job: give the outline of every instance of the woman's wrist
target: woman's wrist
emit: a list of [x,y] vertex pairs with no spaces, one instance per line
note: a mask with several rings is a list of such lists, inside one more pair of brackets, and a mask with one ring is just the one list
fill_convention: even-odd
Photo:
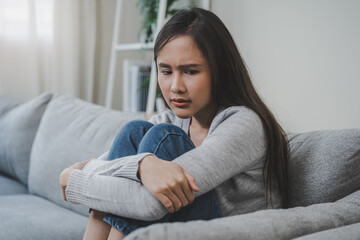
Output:
[[141,176],[144,170],[144,161],[150,161],[148,160],[152,158],[150,157],[155,157],[152,155],[148,155],[143,158],[143,159],[139,161],[139,165],[137,173],[137,176],[141,182]]
[[76,168],[72,168],[71,167],[64,169],[61,173],[59,179],[60,184],[62,191],[64,200],[67,201],[66,195],[65,191],[68,184],[68,181],[71,174],[75,169]]
[[66,188],[68,184],[69,179],[72,172],[77,169],[80,170],[81,170],[85,167],[88,162],[95,159],[96,158],[93,158],[87,161],[79,162],[69,167],[64,169],[61,173],[59,177],[59,183],[62,190],[63,196],[65,201],[67,201],[66,194]]

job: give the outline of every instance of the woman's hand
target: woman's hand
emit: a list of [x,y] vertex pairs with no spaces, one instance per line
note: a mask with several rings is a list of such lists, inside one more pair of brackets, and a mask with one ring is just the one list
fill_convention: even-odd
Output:
[[168,212],[172,213],[194,201],[195,197],[193,191],[198,192],[199,190],[194,178],[179,165],[175,163],[163,160],[153,155],[149,155],[140,161],[138,173],[143,184],[150,192],[154,196],[167,208]]
[[86,161],[80,162],[77,163],[67,168],[62,171],[59,178],[59,182],[61,187],[63,196],[65,201],[67,201],[66,196],[66,195],[65,191],[67,186],[68,180],[73,170],[77,169],[82,170],[88,162],[95,159],[96,158],[92,158],[92,159]]

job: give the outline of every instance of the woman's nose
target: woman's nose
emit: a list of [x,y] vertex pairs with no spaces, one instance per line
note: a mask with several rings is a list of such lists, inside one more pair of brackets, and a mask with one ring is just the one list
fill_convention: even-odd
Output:
[[173,77],[171,87],[171,91],[175,93],[179,93],[180,92],[182,93],[186,91],[186,88],[183,81],[181,74],[174,74]]

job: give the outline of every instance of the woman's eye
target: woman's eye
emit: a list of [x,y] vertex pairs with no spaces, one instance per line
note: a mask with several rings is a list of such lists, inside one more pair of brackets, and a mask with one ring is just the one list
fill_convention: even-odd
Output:
[[196,70],[186,70],[185,73],[190,75],[194,75],[200,72]]
[[162,71],[160,72],[164,75],[169,75],[173,72],[171,71]]

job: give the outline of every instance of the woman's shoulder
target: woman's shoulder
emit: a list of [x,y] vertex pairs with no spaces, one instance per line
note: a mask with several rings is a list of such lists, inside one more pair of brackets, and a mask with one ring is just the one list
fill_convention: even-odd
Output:
[[224,126],[221,128],[232,129],[246,128],[249,129],[257,129],[262,128],[262,124],[259,116],[254,111],[247,107],[243,106],[231,106],[233,107],[224,108],[219,111],[212,122],[209,130],[209,134],[219,127]]
[[220,139],[221,142],[231,142],[236,144],[233,146],[241,146],[241,143],[248,142],[257,143],[253,145],[257,150],[255,151],[262,152],[265,148],[265,134],[261,120],[257,113],[249,108],[244,106],[233,106],[228,108],[223,109],[217,114],[212,123],[209,130],[209,139],[212,138],[213,140]]
[[231,122],[235,122],[242,123],[244,122],[256,124],[261,124],[261,121],[257,113],[245,106],[230,106],[232,107],[224,108],[220,109],[220,110],[215,117],[212,123],[212,128],[215,128],[230,118]]
[[230,106],[232,107],[223,108],[218,111],[217,116],[221,116],[226,117],[232,116],[232,115],[240,113],[244,116],[250,116],[255,118],[259,116],[254,112],[254,111],[249,108],[245,106]]

